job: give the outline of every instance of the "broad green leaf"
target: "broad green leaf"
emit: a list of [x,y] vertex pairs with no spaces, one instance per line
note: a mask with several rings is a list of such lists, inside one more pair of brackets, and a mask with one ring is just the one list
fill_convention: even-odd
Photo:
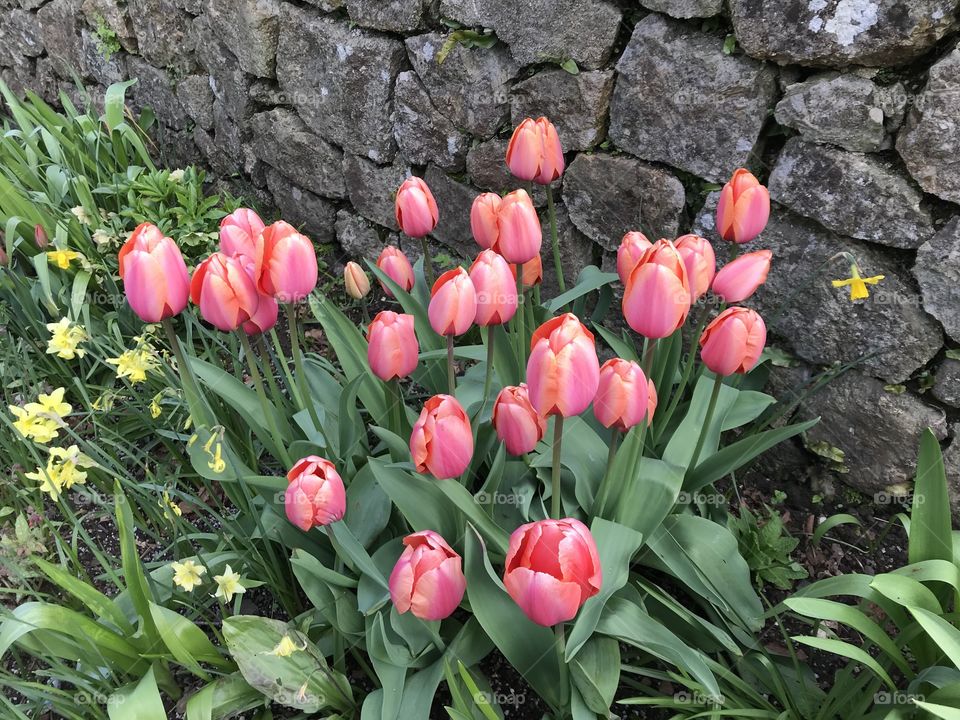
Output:
[[580,272],[576,285],[565,292],[548,301],[544,304],[549,313],[554,314],[567,305],[581,297],[606,285],[618,281],[619,277],[616,273],[604,273],[596,266],[588,265]]
[[914,488],[914,499],[911,512],[911,530],[908,543],[908,555],[910,564],[933,559],[953,561],[950,507],[946,475],[940,446],[933,432],[928,428],[922,434]]
[[874,577],[869,586],[896,603],[909,609],[916,608],[921,608],[938,615],[942,614],[942,608],[934,593],[921,583],[909,577],[892,573],[884,573]]
[[827,652],[842,656],[861,664],[873,671],[889,688],[895,689],[895,684],[889,675],[873,657],[860,648],[845,642],[830,638],[795,636],[790,638],[795,642]]
[[156,681],[153,667],[136,683],[125,686],[110,696],[107,703],[107,709],[110,720],[128,720],[133,717],[139,720],[166,720],[166,714]]
[[186,701],[186,720],[215,720],[232,716],[263,704],[263,695],[248,684],[240,673],[235,673],[217,679],[199,690]]
[[595,713],[602,715],[608,714],[619,684],[621,666],[619,646],[616,639],[597,635],[590,639],[572,661],[568,661],[572,678],[586,705]]
[[955,668],[960,668],[960,632],[948,622],[938,615],[918,607],[911,607],[909,610],[924,630],[936,644],[939,649],[953,664]]
[[136,78],[124,82],[111,84],[104,93],[104,112],[103,119],[111,133],[124,121],[124,114],[125,96],[126,90],[137,82]]
[[177,661],[196,675],[206,680],[208,676],[201,666],[201,662],[211,664],[222,668],[231,666],[199,627],[185,617],[170,609],[151,603],[150,607],[151,615],[164,644]]

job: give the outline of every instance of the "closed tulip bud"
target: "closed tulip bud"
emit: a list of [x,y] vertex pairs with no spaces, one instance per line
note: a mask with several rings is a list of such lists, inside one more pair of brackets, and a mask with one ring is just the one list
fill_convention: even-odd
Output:
[[256,212],[247,208],[240,208],[222,219],[220,225],[220,251],[227,255],[234,255],[241,254],[253,258],[257,256],[256,243],[265,227],[264,223]]
[[428,317],[433,330],[442,336],[456,336],[467,332],[475,319],[477,311],[477,295],[469,274],[460,266],[441,275],[434,284],[428,309]]
[[416,617],[426,621],[438,621],[449,617],[456,609],[462,600],[466,587],[461,558],[437,532],[425,530],[407,536],[402,540],[405,548],[391,573],[388,584],[392,602],[399,614],[410,612]]
[[315,249],[311,241],[286,222],[278,221],[265,228],[257,244],[256,265],[256,274],[260,291],[275,298],[281,303],[296,303],[306,298],[316,286],[318,278],[318,266]]
[[770,201],[768,189],[760,184],[756,177],[746,170],[741,168],[734,173],[731,179],[722,189],[716,213],[717,227],[718,232],[723,239],[741,244],[754,239],[763,231],[769,219],[770,209]]
[[741,302],[753,295],[760,286],[766,282],[772,259],[772,250],[762,250],[743,255],[724,266],[717,274],[712,284],[711,290],[717,296],[728,303],[734,303]]
[[628,278],[622,304],[624,316],[633,330],[646,337],[654,339],[668,337],[684,324],[691,306],[691,293],[684,260],[672,243],[666,240],[658,240],[643,256]]
[[607,361],[601,368],[599,386],[594,402],[594,414],[604,427],[615,427],[622,432],[646,420],[647,425],[651,424],[657,403],[656,389],[652,381],[647,378],[638,363],[618,358]]
[[190,290],[190,278],[180,250],[171,238],[167,237],[154,225],[145,223],[137,227],[118,253],[119,273],[124,285],[125,294],[133,310],[144,322],[155,323],[178,314],[186,307]]
[[565,168],[565,162],[559,136],[553,124],[545,116],[535,120],[527,118],[517,126],[509,143],[506,155],[506,162],[512,174],[519,179],[546,185],[560,178]]
[[350,297],[357,300],[364,298],[369,294],[371,288],[369,280],[366,274],[360,266],[356,262],[350,261],[345,265],[344,272],[344,278],[345,290]]
[[429,234],[436,227],[439,216],[437,204],[427,184],[420,177],[410,176],[403,182],[397,192],[395,205],[396,219],[397,223],[404,233],[413,238],[422,238]]
[[519,189],[502,198],[499,214],[499,233],[497,245],[493,248],[498,252],[510,263],[523,264],[539,256],[542,243],[542,231],[538,215],[529,196],[525,190]]
[[407,314],[400,314],[390,311],[382,311],[371,322],[368,329],[368,362],[373,373],[382,380],[387,381],[406,377],[416,369],[419,355],[419,345],[415,332],[414,316]]
[[701,358],[708,369],[720,376],[725,376],[737,373],[747,373],[755,367],[765,346],[766,338],[766,326],[760,315],[753,310],[741,307],[733,307],[726,310],[709,324],[700,338]]
[[411,456],[417,472],[430,474],[439,479],[447,479],[461,476],[468,467],[473,455],[473,436],[468,416],[456,398],[443,394],[434,396],[427,401],[418,419],[414,425],[410,440]]
[[[379,256],[376,264],[384,273],[404,290],[408,292],[414,287],[414,271],[407,257],[396,246],[386,246]],[[381,281],[381,288],[388,297],[393,297],[393,293],[387,285]]]
[[497,253],[492,250],[483,250],[470,268],[469,274],[476,291],[476,311],[475,322],[481,326],[501,325],[510,321],[517,311],[518,299],[515,280],[509,264]]
[[234,331],[249,322],[251,328],[269,324],[271,314],[275,323],[276,318],[270,302],[274,307],[277,303],[257,290],[253,270],[253,260],[242,255],[229,256],[217,251],[201,263],[196,269],[190,284],[190,296],[194,304],[199,305],[202,318],[224,332]]
[[504,585],[508,593],[528,618],[539,625],[549,627],[574,619],[581,605],[599,592],[602,584],[602,571],[596,543],[588,528],[578,520],[570,518],[561,520],[549,519],[522,525],[512,533],[505,562]]
[[526,383],[522,383],[518,386],[509,386],[502,389],[493,405],[492,423],[498,437],[504,443],[509,454],[519,456],[533,451],[546,432],[546,420],[536,411],[530,402]]
[[309,456],[300,460],[287,474],[288,487],[284,494],[284,505],[287,517],[290,522],[306,532],[316,526],[326,526],[343,518],[346,510],[346,496],[343,482],[334,465],[327,460],[316,456]]
[[241,325],[241,329],[248,335],[254,335],[261,334],[270,330],[276,325],[279,313],[279,305],[276,299],[271,296],[259,292],[259,304],[255,313],[245,322]]
[[45,250],[49,245],[48,236],[43,226],[39,224],[35,224],[35,243],[40,250]]
[[617,256],[617,271],[621,281],[625,286],[631,273],[645,253],[653,245],[642,232],[632,231],[625,234],[618,249]]
[[531,342],[531,354],[527,364],[526,375],[531,404],[541,416],[558,415],[569,417],[578,415],[588,407],[595,397],[599,383],[599,363],[593,334],[570,312],[547,321],[534,332]]
[[501,197],[494,193],[484,193],[476,197],[472,205],[470,218],[473,237],[479,246],[484,249],[492,249],[496,250],[499,237],[499,223],[498,216],[502,201]]
[[686,268],[690,290],[691,302],[695,302],[707,292],[710,288],[716,273],[716,259],[712,245],[705,238],[695,235],[689,234],[680,237],[675,242],[675,247],[683,259]]

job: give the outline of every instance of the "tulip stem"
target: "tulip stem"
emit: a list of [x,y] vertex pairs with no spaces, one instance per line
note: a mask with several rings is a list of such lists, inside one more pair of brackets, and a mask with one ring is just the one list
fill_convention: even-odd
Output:
[[611,469],[616,456],[620,431],[615,426],[611,432],[606,469],[599,488],[592,510],[593,515],[602,517],[605,511],[605,507],[609,493],[609,480],[611,473]]
[[432,621],[422,620],[423,624],[430,634],[434,645],[441,654],[446,652],[446,646],[439,632],[440,621]]
[[706,306],[702,312],[689,351],[685,360],[684,367],[680,382],[676,389],[666,410],[658,419],[657,428],[653,440],[654,446],[658,442],[662,433],[669,423],[681,400],[690,378],[696,359],[696,347],[710,314]]
[[309,390],[309,386],[304,367],[303,355],[300,340],[295,308],[294,304],[285,304],[284,307],[286,312],[292,352],[301,408],[308,411],[311,422],[316,430],[323,436],[325,446],[329,448],[329,444],[327,440]]
[[560,292],[561,293],[565,292],[566,288],[560,251],[555,207],[551,183],[545,186],[548,206],[548,214],[550,225],[552,247],[555,270]]
[[360,302],[364,324],[368,326],[371,322],[367,300],[365,296],[360,298]]
[[561,696],[563,704],[567,705],[569,701],[569,689],[568,682],[569,674],[566,670],[565,647],[565,624],[561,622],[555,626],[556,647],[558,660],[561,690]]
[[428,284],[428,291],[432,290],[435,280],[434,269],[433,271],[432,260],[429,248],[428,236],[424,236],[420,238],[423,256],[423,264],[424,274]]
[[525,333],[524,308],[522,304],[523,292],[523,273],[522,264],[517,263],[516,266],[518,310],[514,318],[517,337],[517,355],[521,376],[524,372],[526,363]]
[[701,429],[699,438],[688,466],[688,471],[694,470],[700,457],[716,407],[718,399],[723,382],[723,375],[716,374],[711,395],[706,412],[704,423]]
[[490,392],[492,382],[492,378],[494,357],[494,349],[495,329],[493,325],[486,328],[487,348],[484,388],[480,406],[472,420],[475,423],[483,414]]
[[269,430],[272,436],[281,460],[287,468],[292,467],[292,461],[282,440],[276,421],[274,411],[269,402],[265,390],[262,377],[253,354],[249,339],[244,331],[240,330],[238,333],[243,351],[247,359],[249,369]]
[[564,416],[557,414],[554,419],[554,432],[552,466],[552,485],[551,508],[551,517],[555,519],[561,519],[561,450]]
[[454,358],[454,339],[453,335],[447,335],[447,368],[448,394],[451,396],[455,396],[456,384],[456,380]]
[[161,322],[176,360],[181,381],[191,414],[196,413],[200,417],[194,417],[194,421],[211,428],[215,423],[215,419],[208,413],[207,408],[192,370],[187,363],[186,359],[170,318],[165,318]]

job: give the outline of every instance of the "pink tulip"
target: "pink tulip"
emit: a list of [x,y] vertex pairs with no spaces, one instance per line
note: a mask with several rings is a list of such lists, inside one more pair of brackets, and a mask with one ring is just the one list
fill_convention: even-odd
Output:
[[531,342],[531,353],[527,366],[526,374],[531,404],[541,416],[558,415],[565,417],[577,416],[586,409],[594,399],[599,385],[599,363],[593,334],[570,312],[547,321],[534,332]]
[[439,216],[437,204],[427,184],[420,177],[410,176],[403,182],[397,192],[395,206],[396,219],[397,223],[404,233],[413,238],[423,238],[433,231],[437,224]]
[[709,324],[700,338],[701,358],[708,369],[720,376],[725,376],[737,373],[747,373],[755,367],[763,351],[766,340],[766,326],[760,315],[753,310],[741,307],[733,307],[726,310]]
[[400,314],[390,311],[382,311],[371,322],[368,329],[368,362],[373,373],[382,380],[388,381],[405,377],[412,373],[417,367],[419,354],[419,345],[415,332],[415,321],[413,316],[408,314]]
[[346,510],[346,495],[342,479],[331,462],[317,456],[309,456],[297,462],[287,475],[289,485],[284,494],[284,505],[287,517],[292,523],[306,532],[315,526],[325,526],[342,519]]
[[599,592],[602,582],[602,571],[596,544],[588,528],[578,520],[570,518],[558,520],[549,519],[522,525],[512,533],[505,562],[504,585],[508,593],[530,620],[542,626],[552,626],[573,619],[582,605]]
[[344,268],[344,283],[347,294],[352,298],[356,300],[362,299],[368,295],[371,288],[369,279],[361,267],[355,262],[347,262]]
[[546,432],[546,423],[544,418],[538,414],[530,402],[526,383],[521,385],[504,387],[498,395],[493,408],[492,423],[498,437],[504,443],[509,454],[519,456],[533,451]]
[[430,474],[439,479],[447,479],[461,476],[469,465],[473,454],[473,436],[468,416],[458,401],[450,395],[436,395],[428,400],[413,428],[410,440],[411,455],[417,472]]
[[625,234],[618,249],[617,256],[617,270],[622,283],[626,285],[629,276],[644,254],[652,245],[646,236],[640,232],[632,231]]
[[190,296],[193,302],[199,306],[203,318],[222,331],[227,332],[233,331],[243,326],[246,331],[261,332],[272,327],[276,320],[276,301],[271,297],[260,293],[255,284],[253,259],[242,255],[230,256],[217,251],[201,263],[196,269],[190,284]]
[[499,221],[498,216],[502,201],[500,196],[494,193],[483,193],[475,198],[471,208],[471,229],[475,240],[482,249],[496,249],[497,242],[499,237]]
[[234,255],[241,254],[253,258],[257,257],[256,243],[265,227],[263,222],[257,213],[250,209],[240,208],[222,219],[220,225],[220,251],[227,255]]
[[[35,243],[40,250],[45,250],[49,245],[49,241],[48,236],[42,224],[36,224],[35,227],[35,236],[34,234]],[[140,230],[139,226],[136,230]]]
[[146,323],[155,323],[178,314],[186,307],[190,291],[190,280],[184,260],[178,248],[172,239],[164,236],[155,225],[144,223],[137,227],[120,250],[118,256],[119,272],[128,301],[136,314]]
[[652,380],[648,380],[638,363],[618,358],[607,361],[601,368],[599,386],[594,402],[594,414],[604,427],[615,427],[623,432],[645,420],[648,425],[652,422],[657,403],[656,389]]
[[483,250],[470,268],[469,274],[475,288],[477,301],[475,321],[480,326],[502,325],[510,321],[517,311],[518,301],[515,279],[510,266],[500,255],[492,250]]
[[683,259],[686,268],[690,290],[691,302],[695,302],[709,290],[716,273],[716,257],[712,246],[706,239],[695,235],[690,234],[679,237],[675,242],[675,247]]
[[471,327],[477,312],[477,295],[469,274],[460,266],[441,275],[434,284],[428,309],[429,322],[436,333],[445,336],[454,336],[463,334]]
[[717,227],[718,232],[723,239],[741,244],[751,241],[761,233],[767,224],[770,212],[770,201],[768,189],[760,184],[756,177],[746,170],[741,168],[734,173],[731,179],[722,189],[716,213]]
[[672,334],[684,324],[691,306],[691,291],[683,258],[671,242],[661,239],[647,250],[628,278],[622,304],[624,316],[633,330],[648,338],[664,338]]
[[389,584],[391,599],[398,613],[412,612],[414,616],[426,621],[438,621],[449,617],[456,609],[462,600],[466,587],[461,558],[437,532],[426,530],[407,535],[403,541],[405,548],[390,575]]
[[[386,246],[379,256],[376,264],[384,273],[404,290],[408,292],[413,288],[415,280],[413,268],[405,254],[395,246]],[[387,285],[381,281],[381,288],[388,297],[393,297],[393,293]]]
[[559,136],[553,124],[545,116],[535,120],[527,118],[517,126],[509,143],[506,155],[506,162],[512,174],[521,180],[533,181],[544,186],[560,178],[565,168],[565,162]]
[[499,226],[498,240],[493,249],[500,253],[508,263],[523,264],[539,256],[542,243],[542,231],[538,215],[529,196],[525,190],[520,189],[509,194],[502,199],[498,216]]
[[765,283],[771,265],[772,255],[771,250],[760,250],[740,256],[723,267],[717,274],[712,284],[711,290],[717,296],[728,303],[738,303],[752,296],[761,285]]
[[315,249],[311,241],[286,222],[278,221],[265,228],[256,247],[256,274],[261,292],[274,297],[281,303],[296,303],[306,298],[317,285],[318,275],[318,267]]

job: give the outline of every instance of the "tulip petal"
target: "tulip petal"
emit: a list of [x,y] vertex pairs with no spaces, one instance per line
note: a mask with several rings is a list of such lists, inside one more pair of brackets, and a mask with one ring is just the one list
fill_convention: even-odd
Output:
[[529,619],[540,625],[549,627],[575,618],[580,605],[581,589],[575,582],[563,582],[552,576],[541,572],[537,572],[525,567],[519,567],[505,575],[504,584],[508,593]]

